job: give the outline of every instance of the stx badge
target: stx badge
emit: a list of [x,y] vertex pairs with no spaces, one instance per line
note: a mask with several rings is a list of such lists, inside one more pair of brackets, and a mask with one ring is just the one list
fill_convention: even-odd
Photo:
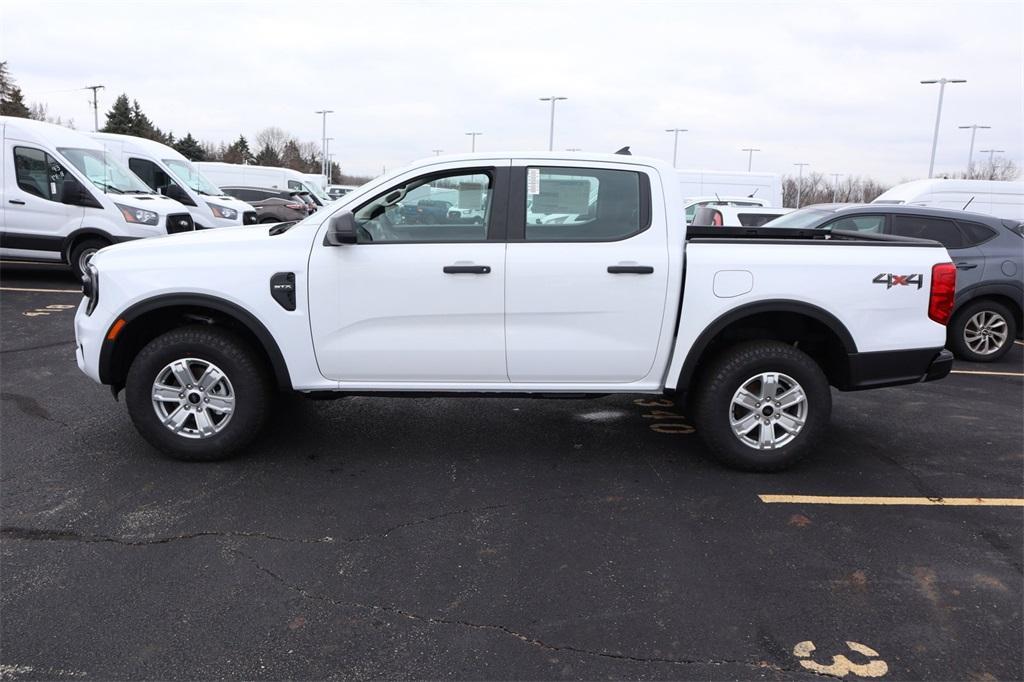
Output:
[[873,278],[872,282],[876,284],[885,284],[888,290],[895,286],[901,286],[916,285],[917,289],[921,289],[923,285],[923,274],[898,275],[889,273],[880,273]]

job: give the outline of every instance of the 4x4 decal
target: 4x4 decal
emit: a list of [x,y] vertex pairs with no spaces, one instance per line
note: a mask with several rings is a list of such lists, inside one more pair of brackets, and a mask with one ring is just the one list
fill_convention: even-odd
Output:
[[889,273],[880,273],[873,278],[872,282],[876,284],[885,284],[888,290],[895,286],[906,286],[916,284],[917,289],[921,289],[923,285],[923,274],[898,275]]

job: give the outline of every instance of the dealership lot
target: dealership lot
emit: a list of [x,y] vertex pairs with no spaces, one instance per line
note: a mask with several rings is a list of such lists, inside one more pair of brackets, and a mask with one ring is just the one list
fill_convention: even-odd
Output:
[[[675,407],[627,396],[590,401],[473,400],[356,398],[325,402],[282,398],[264,436],[244,458],[192,466],[162,458],[140,439],[123,408],[75,367],[72,321],[78,286],[62,267],[3,264],[0,280],[2,427],[2,678],[244,677],[697,678],[781,679],[826,674],[848,677],[1018,679],[1022,678],[1022,510],[1024,346],[994,365],[957,364],[954,375],[941,382],[855,394],[835,394],[832,435],[815,456],[789,473],[747,476],[715,465]],[[847,504],[866,495],[878,504]]]

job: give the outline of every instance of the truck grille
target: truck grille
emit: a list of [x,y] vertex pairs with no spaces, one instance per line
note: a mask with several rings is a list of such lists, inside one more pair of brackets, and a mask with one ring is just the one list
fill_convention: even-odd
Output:
[[247,211],[243,213],[243,225],[252,225],[257,223],[257,213],[254,211]]
[[181,214],[172,214],[167,216],[166,221],[166,230],[168,234],[173,234],[190,231],[194,231],[194,224],[191,215],[186,212]]

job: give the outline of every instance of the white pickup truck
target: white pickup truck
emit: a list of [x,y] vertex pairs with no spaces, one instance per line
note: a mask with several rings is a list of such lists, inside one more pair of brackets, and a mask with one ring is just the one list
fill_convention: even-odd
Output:
[[[657,394],[678,399],[712,451],[729,466],[762,471],[781,469],[799,459],[828,428],[832,387],[851,391],[946,377],[953,358],[943,348],[955,285],[955,268],[938,243],[856,233],[755,228],[686,228],[675,171],[661,162],[627,156],[575,154],[509,154],[430,158],[363,186],[301,222],[170,236],[104,248],[90,261],[75,322],[78,366],[94,380],[125,394],[129,414],[145,439],[177,459],[210,460],[236,453],[259,432],[276,388],[323,396],[376,395],[547,396],[592,397],[610,394]],[[442,192],[457,196],[455,210],[432,211],[428,198]],[[561,223],[526,220],[530,216],[572,216]],[[463,212],[484,216],[483,220],[462,220]]]

